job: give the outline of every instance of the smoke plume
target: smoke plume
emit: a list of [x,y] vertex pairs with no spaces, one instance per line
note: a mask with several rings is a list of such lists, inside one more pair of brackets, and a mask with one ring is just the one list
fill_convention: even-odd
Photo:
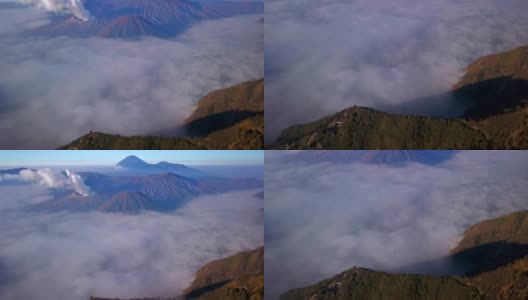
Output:
[[67,189],[72,190],[85,197],[91,194],[91,190],[84,182],[80,175],[70,170],[61,171],[54,169],[46,168],[35,170],[27,169],[21,170],[18,175],[9,174],[0,176],[0,181],[5,180],[16,180],[30,182],[42,185],[54,189]]
[[83,0],[20,0],[20,2],[33,5],[39,8],[45,9],[46,11],[58,13],[70,13],[80,20],[87,21],[92,18],[92,17],[87,9],[84,6]]

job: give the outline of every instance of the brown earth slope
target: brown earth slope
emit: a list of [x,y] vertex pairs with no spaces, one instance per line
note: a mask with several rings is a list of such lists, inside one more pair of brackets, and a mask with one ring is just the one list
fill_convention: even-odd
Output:
[[252,251],[241,252],[232,256],[211,262],[200,269],[196,274],[195,280],[185,292],[185,299],[195,299],[210,300],[219,299],[262,300],[264,293],[264,248],[260,247]]

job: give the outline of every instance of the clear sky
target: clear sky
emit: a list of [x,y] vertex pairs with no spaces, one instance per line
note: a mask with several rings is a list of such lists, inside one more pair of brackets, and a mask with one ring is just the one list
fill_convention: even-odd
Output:
[[250,165],[263,164],[264,158],[264,151],[221,151],[217,150],[213,151],[195,150],[161,151],[100,151],[44,150],[20,150],[14,151],[0,150],[0,166],[34,166],[43,165],[48,166],[69,165],[73,166],[78,165],[113,165],[129,155],[134,155],[150,163],[165,161],[190,165],[224,165],[243,164]]

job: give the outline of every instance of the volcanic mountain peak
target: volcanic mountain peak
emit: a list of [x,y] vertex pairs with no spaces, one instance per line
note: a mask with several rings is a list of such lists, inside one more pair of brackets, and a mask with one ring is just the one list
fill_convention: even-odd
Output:
[[194,24],[204,20],[221,18],[244,14],[263,13],[263,4],[252,2],[247,3],[237,2],[227,2],[221,1],[213,3],[202,3],[197,1],[181,0],[86,0],[84,5],[93,17],[86,21],[73,17],[68,18],[58,17],[51,23],[38,28],[32,32],[38,34],[59,35],[88,37],[94,35],[112,38],[136,38],[144,36],[153,36],[165,38],[179,34]]
[[142,160],[136,156],[132,155],[130,155],[125,158],[118,163],[117,162],[117,166],[118,166],[126,168],[139,168],[151,166],[148,163]]
[[98,35],[102,37],[132,38],[136,37],[147,36],[158,36],[162,34],[155,24],[154,24],[145,18],[141,16],[120,16],[111,22],[99,31]]
[[161,211],[162,208],[158,201],[153,199],[144,193],[139,191],[124,191],[116,194],[108,201],[103,204],[99,209],[104,211],[111,212],[134,212],[142,210],[150,210]]

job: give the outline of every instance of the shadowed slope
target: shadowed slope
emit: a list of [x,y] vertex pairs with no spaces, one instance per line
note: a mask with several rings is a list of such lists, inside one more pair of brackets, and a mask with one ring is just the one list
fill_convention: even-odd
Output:
[[69,144],[60,147],[59,149],[80,150],[115,150],[128,149],[133,150],[140,149],[149,150],[224,149],[242,149],[246,150],[255,149],[264,149],[264,81],[262,80],[248,81],[229,88],[218,90],[209,94],[199,101],[194,112],[187,120],[186,128],[192,135],[199,136],[194,138],[146,136],[135,136],[131,137],[92,132],[77,139]]

